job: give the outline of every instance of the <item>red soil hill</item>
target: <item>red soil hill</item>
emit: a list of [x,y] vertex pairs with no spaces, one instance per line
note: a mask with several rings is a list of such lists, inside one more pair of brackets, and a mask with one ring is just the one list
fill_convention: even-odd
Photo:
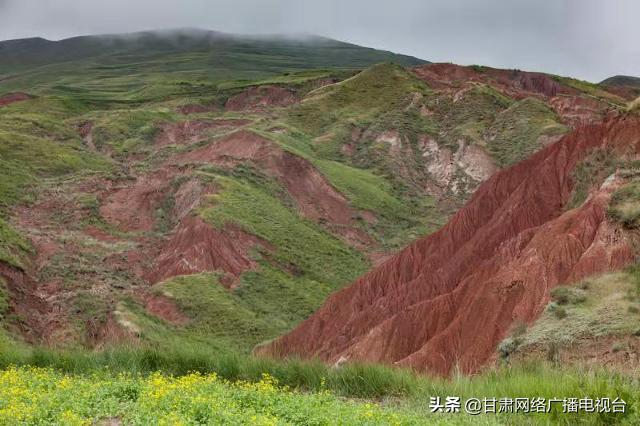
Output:
[[636,157],[640,150],[640,120],[636,117],[613,117],[601,124],[582,127],[524,161],[495,175],[483,184],[468,203],[439,231],[414,243],[346,288],[330,297],[321,309],[291,333],[257,350],[259,353],[280,356],[318,357],[326,361],[351,360],[391,363],[447,376],[456,365],[465,373],[474,372],[495,356],[496,345],[504,338],[515,321],[531,322],[540,314],[549,299],[549,291],[555,286],[573,281],[589,275],[622,267],[633,259],[631,244],[623,234],[606,220],[606,205],[616,182],[611,178],[581,206],[570,211],[566,207],[573,187],[572,172],[578,163],[596,148],[607,148],[622,156]]

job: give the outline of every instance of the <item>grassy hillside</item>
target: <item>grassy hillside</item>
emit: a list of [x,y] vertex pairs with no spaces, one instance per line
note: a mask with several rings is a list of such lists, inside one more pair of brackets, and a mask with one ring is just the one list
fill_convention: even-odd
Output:
[[318,37],[293,38],[281,37],[259,37],[239,36],[199,30],[177,30],[124,35],[90,36],[74,38],[55,42],[42,39],[29,39],[0,42],[0,77],[2,89],[8,91],[26,91],[37,94],[69,95],[92,102],[116,100],[126,103],[155,100],[165,100],[169,97],[209,94],[214,95],[220,83],[239,80],[254,81],[271,77],[287,72],[318,69],[360,69],[379,62],[392,61],[404,65],[418,65],[426,62],[415,58]]
[[[369,251],[401,247],[405,242],[440,226],[444,216],[429,196],[407,197],[374,170],[362,169],[326,156],[316,148],[310,134],[293,127],[286,134],[272,129],[287,125],[290,114],[286,109],[271,118],[260,112],[224,112],[226,99],[242,93],[251,82],[244,80],[241,68],[233,70],[234,79],[219,85],[224,75],[217,72],[214,80],[204,77],[211,88],[186,89],[181,84],[173,95],[155,89],[149,75],[139,76],[145,87],[137,92],[129,84],[110,88],[110,80],[95,80],[91,73],[66,68],[55,74],[43,73],[45,84],[34,90],[39,96],[0,108],[4,175],[0,189],[0,205],[4,206],[0,247],[1,261],[17,266],[28,266],[37,252],[28,242],[34,238],[65,248],[47,261],[33,279],[63,282],[66,290],[57,294],[53,303],[60,306],[62,345],[93,345],[110,318],[143,343],[156,347],[207,343],[210,347],[248,352],[256,344],[285,332],[312,313],[332,292],[356,278],[370,267]],[[372,239],[371,247],[354,248],[336,234],[334,226],[303,217],[282,183],[250,163],[232,167],[206,166],[188,172],[194,180],[218,188],[214,197],[203,197],[197,213],[217,229],[232,224],[270,244],[269,253],[250,253],[260,268],[243,273],[233,291],[222,289],[215,272],[172,279],[149,290],[154,294],[165,295],[189,320],[187,325],[170,324],[147,311],[137,296],[144,284],[128,266],[114,268],[109,262],[128,256],[131,250],[146,250],[147,244],[156,245],[170,237],[177,222],[170,216],[175,197],[171,193],[154,214],[158,221],[152,233],[127,232],[105,219],[100,212],[109,194],[94,183],[98,179],[118,189],[153,173],[175,155],[214,143],[230,130],[204,130],[201,142],[191,147],[171,145],[159,149],[155,141],[165,127],[183,124],[188,118],[176,110],[183,105],[214,105],[222,110],[196,114],[188,119],[198,123],[224,119],[242,118],[250,123],[249,127],[292,154],[310,162],[332,186],[344,196],[355,211],[365,210],[377,218],[372,224],[354,216],[354,227]],[[254,83],[288,88],[302,95],[316,90],[320,81],[351,77],[355,72],[330,69],[277,74],[267,71]],[[17,204],[31,208],[45,201],[56,207],[38,207],[39,224],[28,224],[14,212]],[[364,73],[360,88],[376,83],[379,96],[395,84],[384,72],[377,82],[366,76],[377,69]],[[86,88],[82,90],[61,90],[56,78],[75,79]],[[427,90],[399,66],[382,65],[411,84]],[[388,96],[387,100],[401,103],[411,85]],[[160,70],[161,79],[184,78],[183,72]],[[296,61],[288,58],[278,70],[296,68]],[[99,241],[93,235],[95,228],[114,241]],[[14,79],[0,83],[3,91],[13,89]],[[22,319],[8,318],[14,331]],[[34,317],[28,327],[42,327]],[[382,112],[379,102],[371,117]],[[334,66],[330,55],[325,58],[327,66]],[[257,68],[271,71],[263,62]],[[183,175],[177,184],[191,178]],[[366,108],[358,104],[351,109]]]
[[435,111],[435,116],[445,145],[455,148],[459,139],[463,139],[482,144],[484,134],[499,112],[511,106],[514,100],[503,95],[491,86],[485,85],[475,85],[458,98],[433,99],[428,106]]
[[[459,94],[434,90],[405,67],[387,62],[361,70],[354,69],[382,59],[413,65],[414,60],[326,40],[241,39],[217,34],[163,34],[123,38],[89,37],[53,43],[38,40],[4,43],[4,49],[30,52],[31,62],[20,63],[10,52],[0,66],[9,76],[0,82],[0,92],[27,89],[35,97],[0,108],[0,161],[1,259],[8,264],[25,267],[35,282],[56,282],[65,287],[49,299],[61,319],[55,326],[67,346],[99,346],[115,322],[130,338],[155,348],[206,343],[213,348],[249,352],[255,345],[286,332],[317,309],[327,296],[367,271],[372,264],[415,239],[438,229],[481,180],[466,173],[486,164],[508,165],[540,147],[540,137],[565,131],[558,118],[541,100],[513,100],[489,85],[475,85]],[[198,270],[193,275],[171,278],[149,289],[141,274],[154,270],[158,250],[174,235],[182,217],[177,217],[178,190],[186,181],[206,191],[194,195],[192,211],[218,231],[230,225],[265,242],[268,248],[246,253],[257,266],[241,273],[230,290],[219,286],[226,271]],[[279,175],[250,160],[230,164],[186,165],[160,183],[177,157],[214,145],[238,128],[214,124],[241,119],[241,127],[262,137],[281,150],[309,164],[352,209],[346,225],[304,216]],[[105,217],[104,210],[118,190],[130,190],[127,202],[151,208],[151,231],[127,230],[120,225],[123,218]],[[176,325],[149,311],[144,301],[147,294],[164,296],[188,321]],[[461,155],[443,182],[438,170],[469,144],[488,152],[480,166]],[[264,99],[265,106],[235,112],[224,107],[235,97],[261,101],[255,87],[269,87],[276,97]],[[40,248],[30,246],[33,239],[58,251],[34,272],[29,267]],[[12,329],[23,327],[46,333],[38,318],[11,318]],[[293,95],[294,104],[277,107],[269,105],[282,91]],[[61,49],[73,51],[52,61],[45,53]],[[162,185],[147,194],[135,182]],[[17,214],[16,205],[31,213]],[[169,144],[160,144],[157,139],[170,138]]]
[[562,84],[580,91],[590,96],[610,102],[612,106],[624,104],[625,97],[608,91],[602,84],[597,84],[569,77],[554,76],[554,79]]
[[110,161],[85,149],[80,138],[68,121],[78,110],[72,101],[53,99],[35,99],[0,109],[0,260],[15,266],[22,266],[29,249],[29,243],[7,220],[12,207],[19,203],[32,200],[37,190],[47,179],[76,174],[108,173],[111,168]]
[[608,211],[609,217],[615,221],[620,222],[626,229],[637,229],[640,225],[640,181],[635,179],[616,191],[613,195]]
[[4,220],[0,217],[0,261],[16,267],[21,267],[25,258],[29,254],[30,246],[26,240]]
[[[0,43],[0,51],[3,55],[2,69],[31,68],[38,66],[91,58],[98,58],[114,66],[120,58],[128,56],[150,56],[165,53],[178,54],[184,52],[207,53],[209,61],[221,61],[234,57],[240,64],[244,56],[257,55],[277,65],[279,58],[284,67],[306,63],[304,68],[335,67],[361,68],[370,64],[396,58],[402,65],[416,65],[426,61],[408,56],[372,49],[317,36],[244,36],[197,29],[174,29],[139,33],[85,36],[71,38],[58,41],[51,41],[40,38],[4,41]],[[182,71],[169,64],[164,64],[166,71]],[[185,65],[189,68],[196,65]]]
[[400,66],[389,64],[381,64],[370,68],[352,78],[333,85],[321,88],[309,94],[303,103],[292,111],[291,116],[292,123],[316,136],[327,132],[335,126],[344,125],[350,123],[367,123],[383,113],[396,108],[403,103],[410,101],[407,97],[415,93],[424,94],[429,92],[428,87],[414,76]]
[[77,112],[57,100],[36,99],[0,109],[0,183],[0,207],[5,208],[13,204],[28,191],[36,179],[78,172],[85,169],[92,170],[106,170],[109,162],[101,157],[88,152],[83,147],[80,138],[71,126],[65,120]]

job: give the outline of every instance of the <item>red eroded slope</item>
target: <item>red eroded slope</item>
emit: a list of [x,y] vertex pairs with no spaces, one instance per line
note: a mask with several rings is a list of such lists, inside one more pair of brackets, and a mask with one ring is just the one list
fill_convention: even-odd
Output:
[[152,231],[154,226],[156,209],[168,192],[172,179],[177,175],[177,171],[166,167],[148,175],[141,176],[134,182],[129,182],[117,188],[111,189],[100,209],[100,214],[110,223],[114,224],[127,231]]
[[249,250],[257,244],[267,248],[268,244],[247,233],[232,227],[220,230],[213,228],[197,216],[188,216],[180,223],[170,240],[164,245],[154,268],[144,277],[153,284],[174,276],[194,274],[206,271],[223,271],[233,278],[238,278],[244,271],[255,268],[257,264],[249,257]]
[[[197,179],[189,179],[176,186],[176,177],[186,177],[191,167],[198,164],[213,164],[230,169],[242,163],[251,163],[266,174],[280,181],[298,207],[301,214],[310,219],[322,223],[349,243],[358,246],[365,246],[372,243],[367,234],[356,227],[353,219],[357,213],[343,196],[333,188],[309,161],[283,150],[279,145],[249,130],[239,130],[185,153],[174,156],[156,170],[105,188],[101,197],[103,201],[99,211],[105,220],[125,231],[152,232],[158,225],[158,209],[163,208],[163,213],[175,226],[169,238],[161,241],[151,238],[140,238],[138,243],[143,245],[147,259],[141,259],[140,248],[131,252],[124,267],[134,270],[137,275],[149,282],[156,283],[175,276],[193,274],[209,271],[223,272],[222,283],[231,287],[242,273],[258,266],[250,257],[250,252],[256,245],[269,250],[270,244],[231,226],[216,229],[191,213],[206,195],[216,192],[218,188],[204,185]],[[177,125],[183,134],[199,134],[199,124]],[[169,196],[173,203],[165,203]]]
[[567,124],[574,128],[582,125],[601,121],[602,116],[606,114],[610,107],[609,103],[591,96],[587,96],[576,89],[561,83],[552,76],[544,73],[515,70],[498,69],[487,67],[471,67],[445,63],[435,63],[417,67],[412,70],[417,77],[425,81],[429,86],[439,90],[455,93],[461,93],[477,84],[488,84],[506,95],[515,99],[534,97],[544,100],[563,120]]
[[353,219],[358,213],[350,207],[345,197],[337,191],[311,163],[305,159],[284,150],[275,143],[253,132],[246,130],[238,130],[210,144],[172,159],[172,164],[211,163],[231,167],[246,161],[252,162],[262,171],[268,175],[279,180],[296,203],[302,215],[312,220],[324,222],[349,243],[360,247],[371,243],[368,236],[354,226]]
[[0,96],[0,107],[8,105],[17,102],[24,101],[32,98],[31,97],[30,95],[23,93],[17,92],[15,93],[10,93],[3,95]]
[[517,99],[535,94],[547,97],[553,97],[561,94],[574,95],[579,92],[575,89],[561,85],[549,75],[543,73],[514,70],[497,69],[483,66],[481,71],[476,68],[446,63],[433,63],[414,68],[414,73],[420,78],[424,80],[432,87],[439,89],[459,89],[461,81],[466,83],[473,82],[488,83]]
[[226,111],[254,111],[272,107],[282,107],[291,105],[297,101],[297,95],[291,90],[283,87],[275,86],[252,86],[245,90],[239,94],[232,97],[226,102],[225,107]]
[[178,144],[187,145],[196,143],[207,139],[206,129],[231,129],[243,126],[251,122],[250,120],[242,119],[218,119],[216,120],[190,120],[167,124],[162,125],[159,133],[155,138],[155,144],[159,146],[164,146],[172,144]]
[[622,233],[606,221],[606,205],[616,182],[611,178],[579,208],[567,211],[565,207],[572,190],[571,172],[577,164],[595,148],[609,148],[621,155],[636,157],[640,150],[640,118],[616,117],[601,124],[582,127],[524,161],[498,173],[481,185],[471,200],[439,231],[414,243],[343,290],[330,297],[323,307],[291,333],[256,351],[277,356],[301,355],[335,362],[341,359],[391,363],[445,375],[456,365],[464,372],[474,372],[494,356],[496,346],[506,335],[514,321],[532,322],[547,304],[550,288],[588,275],[619,268],[630,262],[633,256],[630,243]]

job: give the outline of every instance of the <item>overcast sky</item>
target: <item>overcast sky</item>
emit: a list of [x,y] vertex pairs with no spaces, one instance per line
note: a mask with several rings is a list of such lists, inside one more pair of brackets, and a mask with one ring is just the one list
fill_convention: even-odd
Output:
[[186,27],[195,27],[237,33],[312,33],[359,44],[412,55],[435,62],[449,62],[543,71],[597,81],[612,75],[623,74],[640,76],[640,0],[350,0],[81,0],[0,0],[0,40],[36,36],[54,39],[87,34],[131,32],[141,30]]

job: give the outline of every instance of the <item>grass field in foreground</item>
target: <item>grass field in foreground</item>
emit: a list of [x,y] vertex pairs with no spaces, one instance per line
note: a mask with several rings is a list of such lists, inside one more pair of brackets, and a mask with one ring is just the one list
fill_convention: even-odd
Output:
[[[375,365],[346,365],[336,370],[319,362],[294,360],[282,361],[228,354],[218,355],[203,348],[187,352],[129,348],[92,353],[84,351],[66,353],[47,350],[10,351],[5,345],[0,355],[0,424],[16,424],[17,416],[34,415],[25,424],[99,424],[107,419],[116,419],[127,424],[300,424],[508,424],[639,424],[640,386],[637,379],[601,371],[551,365],[541,362],[503,366],[472,377],[456,376],[446,379],[417,376],[410,371]],[[622,398],[627,404],[626,413],[563,414],[560,404],[551,413],[529,414],[491,414],[472,416],[462,413],[430,413],[429,400],[433,396],[469,398]]]
[[193,424],[240,424],[263,425],[290,424],[331,424],[338,419],[343,424],[421,424],[425,421],[415,414],[399,412],[370,403],[345,401],[328,392],[300,393],[278,385],[273,378],[265,374],[259,382],[231,382],[219,379],[216,374],[203,375],[195,373],[175,378],[158,374],[146,376],[96,374],[89,376],[66,376],[51,370],[28,368],[10,368],[0,374],[0,422],[38,424],[90,425],[97,421],[145,425],[152,424],[170,425]]

